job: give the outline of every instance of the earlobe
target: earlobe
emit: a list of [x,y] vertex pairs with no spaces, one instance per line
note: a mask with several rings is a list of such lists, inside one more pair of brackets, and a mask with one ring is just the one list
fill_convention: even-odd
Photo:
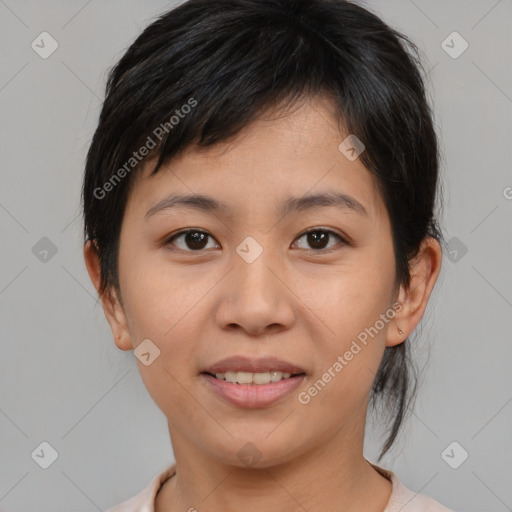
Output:
[[105,316],[110,325],[115,342],[119,349],[126,351],[134,349],[129,331],[125,312],[123,306],[118,298],[115,290],[107,290],[101,300],[103,307]]
[[400,327],[396,327],[396,334],[394,330],[390,333],[388,330],[388,334],[386,342],[386,346],[394,346],[398,345],[403,342],[407,339],[407,335]]
[[401,306],[394,319],[394,324],[390,326],[386,341],[386,346],[395,346],[406,340],[414,330],[423,316],[431,294],[440,272],[442,259],[442,250],[438,241],[430,237],[426,237],[423,241],[416,257],[409,262],[411,271],[411,279],[408,287],[401,286],[398,301]]
[[394,307],[395,315],[393,322],[391,323],[387,333],[386,346],[390,347],[398,345],[406,340],[410,333],[408,323],[406,320],[408,315],[408,311],[407,304],[409,300],[407,297],[407,290],[401,286],[399,297],[396,302]]
[[[125,313],[122,305],[116,294],[115,290],[108,289],[100,298],[105,317],[110,325],[115,342],[119,349],[127,351],[133,349],[133,345],[130,336]],[[84,257],[88,273],[99,296],[100,283],[101,281],[101,269],[99,255],[96,247],[89,239],[84,246]]]

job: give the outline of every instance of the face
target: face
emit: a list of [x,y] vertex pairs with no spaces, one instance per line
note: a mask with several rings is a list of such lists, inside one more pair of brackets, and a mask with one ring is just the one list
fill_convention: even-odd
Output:
[[[127,202],[120,238],[119,271],[122,305],[115,320],[118,346],[126,350],[139,347],[149,365],[137,360],[141,375],[150,395],[168,419],[172,439],[181,439],[200,452],[223,462],[241,466],[244,450],[256,450],[262,467],[291,459],[321,445],[362,433],[369,394],[386,345],[391,343],[388,332],[393,323],[395,264],[389,217],[370,174],[359,158],[350,161],[338,148],[348,134],[339,131],[333,108],[326,99],[318,98],[285,115],[262,117],[230,141],[207,149],[192,148],[149,178],[150,165],[138,176]],[[263,362],[256,374],[271,370],[280,364],[263,360],[270,357],[292,367],[299,376],[267,384],[242,384],[225,382],[203,373],[225,358],[242,356],[246,363]],[[167,200],[174,195],[207,195],[201,206]],[[305,200],[306,196],[338,195],[339,201]],[[244,366],[231,362],[231,371]],[[250,441],[255,447],[243,448]]]

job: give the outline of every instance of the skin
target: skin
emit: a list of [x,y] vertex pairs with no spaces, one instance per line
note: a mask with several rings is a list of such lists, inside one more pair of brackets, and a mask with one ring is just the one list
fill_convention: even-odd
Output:
[[[331,102],[319,96],[280,116],[264,116],[246,127],[233,140],[205,149],[191,147],[151,178],[149,161],[137,179],[129,197],[121,231],[119,261],[120,295],[113,291],[102,296],[102,305],[118,348],[131,351],[147,337],[160,349],[160,355],[149,367],[136,360],[148,391],[167,419],[178,473],[164,484],[157,497],[156,510],[252,511],[310,510],[383,511],[389,500],[393,486],[363,458],[364,431],[369,394],[386,346],[398,345],[410,335],[422,317],[440,271],[442,253],[438,242],[427,237],[413,262],[410,288],[395,288],[394,257],[389,216],[371,176],[359,158],[351,162],[337,148],[347,134],[340,131]],[[305,368],[307,378],[296,392],[270,406],[257,409],[242,409],[226,403],[206,386],[199,372],[222,358],[238,354],[279,357]],[[358,334],[390,310],[397,299],[403,307],[307,406],[299,402],[296,394],[309,388],[349,347]],[[349,194],[365,206],[368,216],[330,206],[283,216],[275,212],[285,198],[334,189]],[[164,211],[145,220],[145,212],[170,193],[203,193],[229,205],[231,213],[179,209]],[[183,236],[165,245],[170,236],[186,228],[197,228],[211,235],[197,252]],[[235,249],[249,235],[263,247],[263,253],[249,265]],[[84,245],[85,264],[97,290],[100,282],[99,260],[93,244]],[[247,442],[254,443],[262,457],[252,468],[245,465],[236,455]],[[335,231],[323,247],[315,248],[303,233],[313,227]],[[352,242],[345,245],[336,234]]]

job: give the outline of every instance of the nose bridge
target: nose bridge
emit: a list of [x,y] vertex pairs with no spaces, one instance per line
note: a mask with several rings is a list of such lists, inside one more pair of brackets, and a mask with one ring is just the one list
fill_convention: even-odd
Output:
[[234,255],[234,271],[236,275],[235,281],[239,286],[237,292],[253,294],[253,300],[271,301],[273,296],[275,298],[279,291],[275,289],[275,283],[276,277],[269,267],[275,265],[276,259],[271,253],[272,249],[268,247],[263,238],[268,241],[269,236],[259,235],[260,243],[254,236],[247,236],[236,248],[236,255]]
[[[273,267],[279,264],[279,257],[271,253],[271,249],[267,249],[252,236],[247,236],[237,247],[232,256],[232,269],[230,273],[229,284],[218,311],[218,321],[225,325],[237,324],[249,332],[259,333],[272,324],[287,325],[293,320],[293,309],[284,285],[280,281],[277,276],[281,270]],[[261,241],[267,240],[271,237],[259,236]]]

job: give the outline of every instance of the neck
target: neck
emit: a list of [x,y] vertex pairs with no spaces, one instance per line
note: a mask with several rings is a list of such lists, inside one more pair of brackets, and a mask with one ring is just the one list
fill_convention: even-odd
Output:
[[247,512],[280,512],[285,509],[298,511],[313,510],[354,512],[362,510],[369,512],[382,512],[386,507],[392,491],[392,484],[365,460],[362,449],[363,439],[356,437],[359,427],[350,432],[342,428],[323,444],[290,459],[276,463],[275,460],[260,461],[257,468],[240,466],[221,461],[200,449],[178,430],[169,426],[176,463],[176,474],[165,483],[157,497],[155,511],[206,509],[210,512],[224,512],[228,510],[243,510]]

